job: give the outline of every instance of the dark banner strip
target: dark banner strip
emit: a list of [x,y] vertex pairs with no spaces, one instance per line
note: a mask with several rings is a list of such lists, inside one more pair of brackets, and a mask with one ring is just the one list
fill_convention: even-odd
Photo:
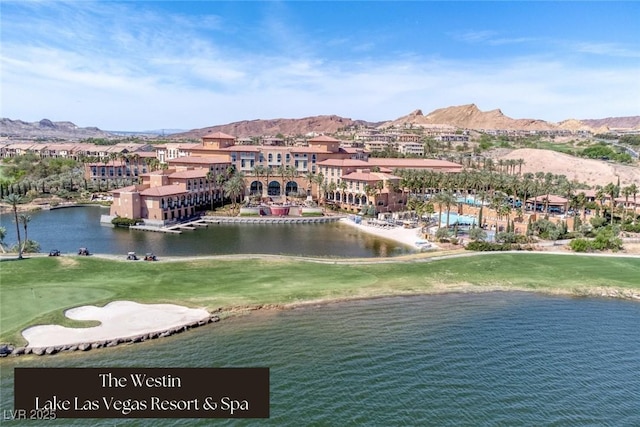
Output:
[[32,418],[37,415],[40,419],[55,418],[269,418],[269,368],[15,368],[15,417]]

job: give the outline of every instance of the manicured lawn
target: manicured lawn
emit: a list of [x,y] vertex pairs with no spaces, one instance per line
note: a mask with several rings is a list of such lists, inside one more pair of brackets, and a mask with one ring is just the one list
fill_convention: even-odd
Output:
[[573,291],[598,286],[640,290],[640,259],[530,254],[518,254],[494,254],[446,259],[437,261],[406,263],[401,262],[364,264],[320,263],[291,260],[222,260],[218,259],[171,262],[126,262],[84,257],[34,258],[21,261],[4,261],[0,263],[0,342],[20,342],[20,330],[30,325],[48,323],[89,326],[89,322],[72,322],[62,316],[64,309],[86,304],[103,305],[111,301],[123,299],[149,303],[173,303],[210,309],[275,304],[284,304],[321,299],[334,299],[408,293],[426,293],[460,289],[463,284],[465,290],[495,288]]

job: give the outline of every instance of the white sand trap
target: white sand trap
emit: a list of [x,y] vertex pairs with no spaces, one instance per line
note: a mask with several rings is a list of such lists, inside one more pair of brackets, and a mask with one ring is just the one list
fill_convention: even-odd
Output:
[[209,311],[202,309],[194,309],[172,304],[141,304],[129,301],[114,301],[102,307],[90,306],[83,306],[67,310],[65,314],[68,318],[76,320],[96,320],[103,323],[99,326],[87,328],[72,328],[55,325],[48,325],[36,326],[25,329],[22,334],[28,342],[28,347],[46,347],[72,344],[85,343],[131,337],[148,333],[162,331],[194,322],[206,319],[210,316]]

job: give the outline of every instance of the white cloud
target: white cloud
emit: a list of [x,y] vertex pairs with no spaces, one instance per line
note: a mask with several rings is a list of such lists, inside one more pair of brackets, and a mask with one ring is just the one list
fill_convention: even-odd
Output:
[[[564,55],[551,52],[544,56],[521,56],[475,60],[455,57],[436,59],[407,54],[400,57],[389,54],[374,56],[373,44],[364,47],[370,57],[357,57],[350,61],[339,61],[317,55],[301,33],[273,14],[265,21],[277,48],[243,52],[217,35],[226,30],[220,17],[212,15],[200,19],[182,15],[130,14],[127,5],[95,4],[91,7],[59,5],[58,14],[70,20],[62,25],[36,17],[37,27],[29,38],[15,36],[32,24],[9,21],[2,32],[14,36],[2,41],[2,117],[34,121],[44,118],[73,121],[82,126],[96,126],[111,130],[136,130],[160,128],[195,128],[247,119],[289,118],[329,114],[374,121],[392,120],[417,108],[427,111],[451,105],[475,103],[482,109],[500,108],[513,118],[535,118],[558,121],[572,117],[587,118],[640,114],[640,83],[638,65],[601,64],[596,67]],[[506,38],[492,31],[458,33],[458,40],[477,43],[522,43],[530,40],[523,38]],[[634,59],[633,50],[616,50],[620,46],[583,43],[579,51],[591,54],[611,52]],[[348,41],[335,35],[331,39],[339,45]]]

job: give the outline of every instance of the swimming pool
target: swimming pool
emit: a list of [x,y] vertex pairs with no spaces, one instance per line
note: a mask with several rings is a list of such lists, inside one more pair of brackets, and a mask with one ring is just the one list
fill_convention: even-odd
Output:
[[483,205],[487,206],[489,204],[488,203],[485,199],[484,203],[480,200],[476,200],[475,196],[469,195],[470,196],[462,197],[458,197],[457,200],[458,203],[462,203],[478,207]]
[[[454,226],[456,223],[460,226],[471,226],[478,223],[476,216],[464,215],[460,215],[454,212],[449,212],[449,226]],[[447,222],[447,213],[443,212],[440,219],[440,227],[445,227]],[[438,219],[438,212],[431,217],[437,221]]]

